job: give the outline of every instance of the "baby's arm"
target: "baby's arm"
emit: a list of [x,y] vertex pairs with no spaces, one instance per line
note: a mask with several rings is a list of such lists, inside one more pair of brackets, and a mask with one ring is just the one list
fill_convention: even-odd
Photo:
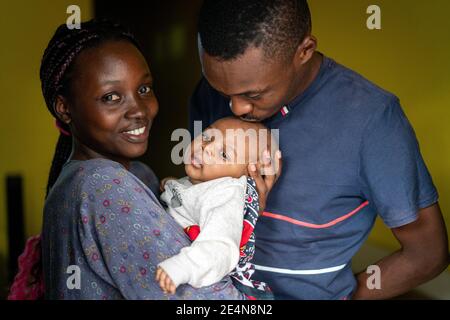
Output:
[[207,193],[198,209],[200,213],[200,234],[190,247],[185,247],[176,255],[164,261],[158,265],[162,270],[157,275],[157,280],[163,289],[172,293],[176,287],[183,283],[187,283],[196,288],[208,286],[220,280],[235,268],[239,260],[239,246],[242,234],[245,184],[239,184],[234,179],[231,185],[222,186]]

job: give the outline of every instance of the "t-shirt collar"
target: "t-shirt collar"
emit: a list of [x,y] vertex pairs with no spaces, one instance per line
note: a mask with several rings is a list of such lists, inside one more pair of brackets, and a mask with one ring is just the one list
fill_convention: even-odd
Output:
[[275,120],[287,118],[295,107],[300,104],[302,100],[306,98],[319,87],[322,80],[323,76],[326,72],[327,67],[329,66],[332,60],[326,57],[326,56],[319,52],[323,58],[319,71],[316,77],[313,81],[308,87],[308,88],[296,97],[289,103],[281,107],[279,111],[274,115],[264,121],[265,123],[275,121]]

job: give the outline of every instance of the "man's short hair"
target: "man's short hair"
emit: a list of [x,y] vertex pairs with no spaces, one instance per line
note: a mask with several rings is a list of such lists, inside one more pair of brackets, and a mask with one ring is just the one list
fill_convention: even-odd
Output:
[[298,46],[311,31],[311,17],[309,8],[306,0],[205,0],[201,8],[199,17],[198,28],[202,48],[207,54],[222,60],[232,60],[240,56],[251,46],[262,47],[267,58],[272,58],[278,56],[288,57],[293,55]]

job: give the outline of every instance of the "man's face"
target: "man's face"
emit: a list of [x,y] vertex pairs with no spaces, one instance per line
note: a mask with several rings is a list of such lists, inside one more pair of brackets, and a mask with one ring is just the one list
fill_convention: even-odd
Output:
[[297,85],[295,82],[296,78],[296,72],[293,61],[286,61],[281,58],[267,59],[264,55],[263,48],[249,47],[244,54],[233,60],[227,61],[223,61],[209,55],[200,48],[200,55],[204,75],[212,87],[222,94],[230,99],[230,106],[233,113],[244,120],[251,121],[261,121],[270,117],[279,111],[281,107],[295,97]]

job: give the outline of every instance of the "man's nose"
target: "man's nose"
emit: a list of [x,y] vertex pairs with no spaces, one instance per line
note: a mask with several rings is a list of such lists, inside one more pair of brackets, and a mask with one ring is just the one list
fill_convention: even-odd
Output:
[[252,112],[253,108],[253,105],[244,99],[240,97],[232,97],[230,100],[230,106],[231,110],[236,116],[240,117]]

